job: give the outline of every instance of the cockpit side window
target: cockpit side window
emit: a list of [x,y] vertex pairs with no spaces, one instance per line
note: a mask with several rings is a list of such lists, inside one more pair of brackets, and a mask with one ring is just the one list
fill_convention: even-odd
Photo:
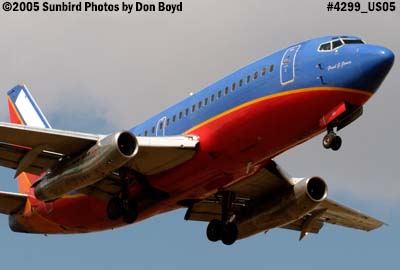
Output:
[[327,51],[331,50],[331,44],[332,43],[329,42],[321,44],[318,50],[321,51]]
[[332,46],[333,44],[332,48],[333,50],[337,48],[338,48],[343,45],[343,42],[340,40],[336,40],[332,42]]
[[343,39],[343,42],[346,44],[365,44],[365,42],[359,39]]

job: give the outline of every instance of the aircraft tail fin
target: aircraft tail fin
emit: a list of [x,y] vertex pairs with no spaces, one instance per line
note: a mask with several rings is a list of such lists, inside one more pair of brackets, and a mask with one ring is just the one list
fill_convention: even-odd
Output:
[[[28,89],[25,84],[20,84],[11,89],[8,93],[8,105],[10,122],[12,123],[31,126],[46,128],[51,128],[49,123],[34,99],[30,93]],[[17,176],[18,185],[19,193],[27,194],[31,186],[40,176],[23,172]]]
[[51,128],[49,123],[34,99],[30,93],[28,89],[25,84],[20,84],[11,89],[8,93],[8,106],[9,110],[10,122],[13,123],[32,126],[46,128]]

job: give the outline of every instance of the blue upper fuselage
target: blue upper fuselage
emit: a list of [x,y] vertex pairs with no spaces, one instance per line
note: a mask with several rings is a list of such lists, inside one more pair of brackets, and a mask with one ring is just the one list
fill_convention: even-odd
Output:
[[247,102],[267,96],[292,90],[317,87],[339,87],[360,90],[374,93],[383,80],[393,64],[394,56],[390,50],[383,47],[366,44],[359,38],[352,36],[328,36],[298,43],[252,63],[240,69],[224,78],[192,95],[131,129],[133,133],[139,136],[155,136],[178,135],[207,120]]

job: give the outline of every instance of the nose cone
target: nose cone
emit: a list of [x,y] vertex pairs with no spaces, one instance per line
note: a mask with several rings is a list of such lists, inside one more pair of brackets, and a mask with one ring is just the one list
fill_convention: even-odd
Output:
[[360,47],[358,52],[359,56],[359,62],[360,68],[365,85],[365,89],[374,92],[377,90],[390,70],[394,62],[395,57],[393,52],[386,48],[380,46],[370,45],[365,45]]

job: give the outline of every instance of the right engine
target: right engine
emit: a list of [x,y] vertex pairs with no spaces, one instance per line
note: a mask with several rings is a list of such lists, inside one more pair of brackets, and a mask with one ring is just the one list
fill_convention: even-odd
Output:
[[243,238],[258,232],[265,231],[272,228],[279,227],[289,224],[301,218],[311,211],[327,198],[327,186],[323,179],[316,177],[312,177],[298,181],[295,185],[279,194],[279,195],[258,203],[257,205],[241,218],[238,219],[237,224],[240,232],[239,238]]
[[86,152],[76,158],[61,165],[53,171],[45,175],[34,184],[34,192],[37,199],[44,201],[49,201],[54,200],[69,192],[74,191],[92,184],[102,179],[128,162],[131,158],[135,156],[138,151],[138,145],[136,137],[130,131],[122,131],[108,136],[100,140]]

